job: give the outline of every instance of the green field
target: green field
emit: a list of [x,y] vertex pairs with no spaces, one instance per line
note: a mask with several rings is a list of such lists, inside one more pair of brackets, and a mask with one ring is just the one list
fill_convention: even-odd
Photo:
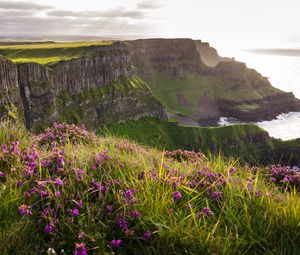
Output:
[[62,43],[38,43],[14,45],[0,45],[0,56],[11,59],[14,63],[23,63],[32,62],[46,65],[68,60],[75,59],[86,56],[91,56],[95,55],[95,51],[94,47],[100,46],[111,45],[115,42],[113,41],[98,41],[96,42],[84,42]]

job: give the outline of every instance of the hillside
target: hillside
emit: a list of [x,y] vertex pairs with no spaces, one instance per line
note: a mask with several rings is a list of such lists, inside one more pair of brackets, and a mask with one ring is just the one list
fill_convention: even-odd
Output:
[[247,166],[239,166],[237,162],[219,157],[206,158],[203,154],[185,151],[165,152],[131,143],[125,140],[112,137],[98,137],[82,128],[72,125],[56,124],[38,136],[31,134],[20,124],[9,122],[0,122],[0,144],[2,145],[0,155],[0,254],[19,254],[60,254],[63,249],[65,254],[224,254],[298,254],[300,249],[299,208],[300,203],[299,188],[299,172],[285,167],[252,168]]
[[2,96],[0,103],[0,117],[5,116],[11,103],[16,106],[23,118],[27,127],[33,130],[39,130],[57,121],[86,124],[89,128],[97,128],[102,125],[114,122],[122,122],[128,119],[137,119],[147,116],[170,120],[189,125],[216,125],[219,117],[234,117],[241,120],[253,121],[274,119],[278,114],[293,111],[300,111],[300,101],[291,93],[286,93],[272,87],[268,80],[254,70],[250,69],[243,63],[237,62],[231,59],[220,57],[215,49],[208,44],[198,40],[184,39],[146,39],[131,41],[112,41],[61,43],[50,42],[4,45],[0,45],[0,89]]
[[221,155],[229,158],[231,157],[239,159],[241,163],[247,163],[256,166],[275,164],[296,166],[300,166],[300,139],[284,141],[270,137],[268,133],[262,129],[254,125],[236,125],[224,127],[206,128],[208,127],[195,127],[181,126],[176,123],[162,121],[152,118],[144,118],[136,121],[130,120],[123,123],[113,123],[99,130],[99,134],[106,135],[111,135],[125,138],[143,145],[154,147],[163,150],[175,150],[182,149],[196,151],[200,151],[207,155]]

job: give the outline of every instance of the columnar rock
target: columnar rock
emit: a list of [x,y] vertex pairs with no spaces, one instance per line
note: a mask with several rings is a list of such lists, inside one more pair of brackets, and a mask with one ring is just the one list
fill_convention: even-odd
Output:
[[11,104],[13,104],[17,106],[21,111],[22,109],[21,99],[20,97],[18,79],[17,69],[16,65],[9,60],[0,57],[0,117],[5,116],[8,112],[10,110]]

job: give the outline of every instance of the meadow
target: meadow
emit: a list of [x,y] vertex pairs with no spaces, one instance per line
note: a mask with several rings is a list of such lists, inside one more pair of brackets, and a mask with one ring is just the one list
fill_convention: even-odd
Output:
[[226,158],[216,155],[206,156],[200,152],[182,151],[166,151],[136,144],[127,140],[110,135],[98,136],[81,126],[62,124],[55,124],[38,135],[31,134],[18,122],[2,121],[0,128],[0,202],[0,254],[56,254],[74,254],[78,255],[91,254],[300,254],[300,197],[299,193],[300,175],[298,170],[283,166],[251,167],[247,165],[241,165],[237,159]]
[[115,41],[97,41],[93,42],[81,42],[59,43],[50,42],[42,43],[13,44],[11,45],[0,45],[0,55],[11,60],[16,63],[25,63],[32,62],[45,65],[52,65],[57,63],[61,61],[65,61],[80,58],[86,56],[92,56],[95,52],[94,47],[101,46],[112,45]]

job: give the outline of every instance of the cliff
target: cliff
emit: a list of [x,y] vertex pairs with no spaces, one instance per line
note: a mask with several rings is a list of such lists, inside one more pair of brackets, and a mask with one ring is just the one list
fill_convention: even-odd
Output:
[[292,93],[285,93],[273,87],[267,79],[253,69],[247,68],[246,64],[235,61],[231,59],[220,57],[215,49],[211,47],[208,43],[186,39],[152,39],[148,40],[139,40],[127,42],[128,46],[133,53],[133,62],[136,67],[138,75],[147,82],[153,93],[163,104],[172,118],[183,124],[196,125],[194,124],[209,125],[215,125],[220,117],[224,116],[229,117],[234,117],[242,120],[257,121],[272,119],[276,117],[280,113],[292,111],[300,111],[300,100],[296,99]]
[[134,69],[131,62],[131,56],[126,46],[118,43],[110,46],[104,46],[94,47],[95,56],[81,58],[72,60],[64,61],[54,64],[49,67],[35,63],[29,63],[15,64],[10,61],[5,59],[1,59],[0,64],[1,75],[0,78],[1,89],[13,93],[14,97],[12,101],[6,94],[5,99],[15,102],[22,102],[24,110],[24,119],[27,127],[30,128],[38,129],[55,121],[62,121],[78,123],[83,123],[91,127],[96,127],[100,125],[114,121],[123,121],[127,119],[136,119],[146,116],[151,116],[165,119],[166,115],[162,106],[152,95],[149,89],[141,80],[136,77]]
[[10,106],[11,103],[15,105],[19,108],[20,111],[22,111],[22,105],[20,96],[20,92],[18,84],[18,78],[17,67],[10,61],[6,59],[0,57],[0,96],[1,94],[0,101],[0,117],[1,117],[7,114],[7,111]]
[[221,116],[234,117],[242,120],[255,121],[270,119],[283,112],[300,111],[300,101],[290,93],[286,93],[272,87],[268,80],[254,70],[249,68],[244,64],[219,56],[218,52],[207,43],[190,39],[147,39],[121,42],[59,44],[51,43],[32,45],[16,45],[0,47],[0,54],[11,58],[16,64],[5,58],[0,58],[0,88],[2,96],[0,104],[1,116],[5,115],[8,102],[15,104],[23,115],[27,128],[39,128],[57,121],[84,123],[90,127],[94,127],[115,121],[120,122],[130,119],[136,119],[146,116],[157,117],[161,119],[171,118],[176,120],[180,123],[191,125],[215,125]]

